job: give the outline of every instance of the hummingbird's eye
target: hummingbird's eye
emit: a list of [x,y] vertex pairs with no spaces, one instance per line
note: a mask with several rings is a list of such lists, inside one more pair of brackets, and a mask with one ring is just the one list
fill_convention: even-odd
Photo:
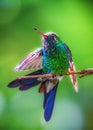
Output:
[[56,41],[56,36],[54,35],[52,35],[52,40],[55,41]]

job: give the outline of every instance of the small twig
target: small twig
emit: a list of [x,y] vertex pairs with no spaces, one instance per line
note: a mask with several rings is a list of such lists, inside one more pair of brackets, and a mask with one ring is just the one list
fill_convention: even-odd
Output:
[[80,72],[81,75],[79,77],[81,78],[88,75],[92,75],[93,73],[93,68],[87,68],[89,69],[81,70],[81,74]]
[[16,79],[20,80],[23,79],[36,78],[49,78],[57,76],[66,76],[76,74],[80,74],[79,78],[80,77],[81,78],[88,75],[92,75],[93,73],[93,68],[89,68],[87,69],[74,71],[68,71],[67,73],[63,74],[49,74],[35,75],[21,76],[20,76]]

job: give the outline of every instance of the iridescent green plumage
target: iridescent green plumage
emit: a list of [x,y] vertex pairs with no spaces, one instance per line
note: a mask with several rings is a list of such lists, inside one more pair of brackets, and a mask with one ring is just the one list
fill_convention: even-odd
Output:
[[46,73],[61,74],[66,73],[68,71],[69,63],[68,59],[68,55],[62,43],[58,44],[55,44],[55,48],[52,52],[51,50],[49,51],[48,49],[48,55],[43,57],[43,68]]
[[69,53],[68,53],[64,43],[62,43],[62,42],[56,34],[52,33],[48,33],[47,36],[48,34],[48,39],[45,41],[43,41],[45,48],[43,51],[44,54],[43,59],[43,68],[45,73],[61,74],[66,73],[68,71],[69,63]]

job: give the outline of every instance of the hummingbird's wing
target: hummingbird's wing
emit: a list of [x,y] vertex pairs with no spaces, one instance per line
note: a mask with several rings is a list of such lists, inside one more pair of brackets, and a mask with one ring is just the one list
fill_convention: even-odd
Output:
[[52,90],[51,90],[47,93],[45,90],[44,95],[44,117],[46,121],[49,121],[51,117],[53,110],[55,98],[57,89],[58,83],[57,83]]
[[[73,85],[76,92],[78,92],[78,83],[76,77],[76,75],[74,74],[72,75],[70,75],[71,80]],[[74,62],[70,60],[69,63],[69,71],[75,71],[76,70],[75,67]]]
[[42,68],[42,61],[43,49],[42,48],[38,48],[38,49],[28,55],[16,66],[14,70],[17,71],[29,70],[33,69]]
[[[76,70],[75,67],[74,63],[72,59],[72,55],[70,50],[68,46],[64,43],[64,46],[68,54],[69,58],[69,69],[67,70],[71,71],[75,71]],[[78,83],[76,77],[76,75],[74,74],[72,75],[70,75],[71,80],[73,85],[76,92],[78,92]]]
[[[16,79],[9,83],[8,86],[10,88],[14,88],[18,87],[20,91],[21,90],[22,91],[27,90],[31,88],[36,86],[42,82],[37,79],[39,78],[28,78],[26,79],[19,79],[21,80],[17,79]],[[44,70],[40,69],[27,75],[26,76],[34,75],[43,74],[43,71]]]

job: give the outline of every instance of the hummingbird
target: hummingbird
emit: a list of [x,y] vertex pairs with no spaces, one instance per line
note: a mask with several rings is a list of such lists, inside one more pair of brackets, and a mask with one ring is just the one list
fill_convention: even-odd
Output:
[[[69,71],[73,71],[75,70],[75,66],[72,58],[72,54],[69,48],[60,38],[57,34],[53,32],[43,33],[38,29],[36,28],[33,29],[42,37],[42,46],[43,47],[39,48],[28,55],[14,68],[14,71],[22,71],[35,69],[37,70],[25,76],[33,75],[54,74],[56,75],[57,74],[59,75],[67,73]],[[14,88],[18,87],[20,91],[21,90],[27,90],[38,85],[40,85],[39,89],[39,93],[43,93],[44,95],[43,107],[44,109],[44,117],[45,121],[49,121],[51,118],[53,111],[56,94],[59,82],[63,77],[64,76],[53,76],[55,77],[47,78],[33,78],[21,79],[19,80],[18,78],[9,83],[8,86],[10,88]],[[70,74],[71,81],[73,85],[76,92],[78,92],[78,84],[75,73],[74,75],[73,73],[71,76]]]

